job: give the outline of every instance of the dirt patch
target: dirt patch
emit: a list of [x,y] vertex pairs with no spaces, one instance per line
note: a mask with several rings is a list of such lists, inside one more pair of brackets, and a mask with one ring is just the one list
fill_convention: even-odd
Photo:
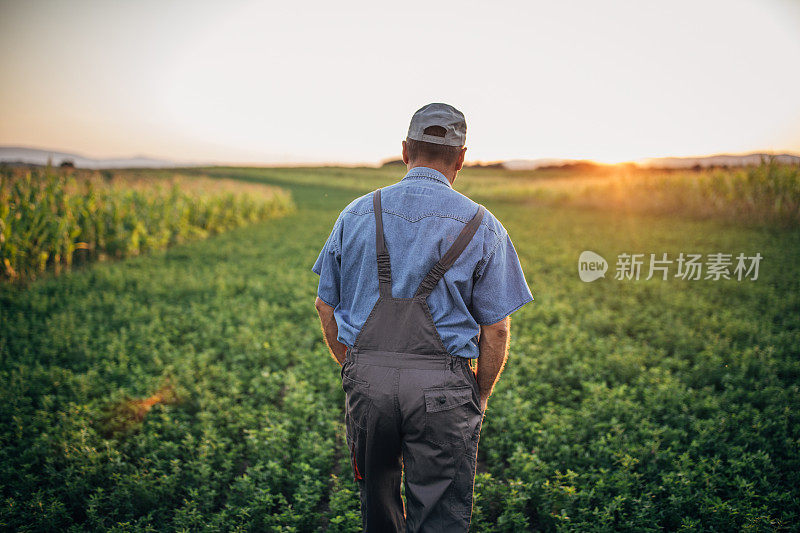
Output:
[[107,438],[117,438],[127,436],[138,431],[147,414],[158,404],[173,404],[178,403],[179,399],[172,384],[168,381],[152,394],[143,398],[127,398],[109,407],[99,421],[99,431]]

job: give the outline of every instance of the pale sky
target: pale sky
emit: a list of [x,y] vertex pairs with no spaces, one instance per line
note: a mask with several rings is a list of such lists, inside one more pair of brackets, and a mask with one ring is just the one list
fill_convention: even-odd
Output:
[[175,160],[253,163],[310,162],[372,163],[398,154],[413,111],[430,102],[448,102],[466,113],[468,160],[554,157],[595,159],[609,162],[652,157],[757,151],[800,151],[800,0],[536,1],[505,2],[435,1],[366,2],[142,1],[0,1],[0,145],[40,147],[98,157],[148,156]]

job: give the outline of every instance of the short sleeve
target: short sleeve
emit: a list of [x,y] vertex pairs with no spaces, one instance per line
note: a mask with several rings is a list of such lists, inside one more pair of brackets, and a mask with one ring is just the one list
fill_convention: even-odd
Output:
[[510,237],[506,233],[499,238],[495,247],[477,273],[478,277],[474,283],[473,288],[471,307],[472,313],[479,325],[490,325],[500,321],[527,303],[534,299],[525,279],[519,259]]
[[336,222],[312,269],[312,271],[320,276],[317,294],[319,298],[332,307],[336,307],[340,300],[341,260],[341,216]]

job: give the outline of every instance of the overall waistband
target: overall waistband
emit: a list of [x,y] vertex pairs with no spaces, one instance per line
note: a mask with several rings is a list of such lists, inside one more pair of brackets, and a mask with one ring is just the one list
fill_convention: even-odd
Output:
[[347,348],[346,359],[358,363],[395,368],[430,370],[440,370],[454,367],[458,365],[470,365],[470,359],[445,353],[439,354],[420,354],[370,350],[360,351]]

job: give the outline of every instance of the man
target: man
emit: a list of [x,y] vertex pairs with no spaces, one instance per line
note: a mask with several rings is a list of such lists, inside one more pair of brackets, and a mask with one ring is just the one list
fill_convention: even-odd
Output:
[[[446,104],[433,103],[415,112],[401,151],[409,172],[399,182],[354,200],[341,212],[312,270],[320,276],[316,305],[330,352],[341,365],[342,386],[346,394],[346,436],[354,475],[359,485],[363,525],[366,531],[467,531],[470,523],[479,436],[487,401],[506,361],[511,313],[533,299],[511,241],[504,227],[489,211],[451,188],[465,157],[466,124],[463,113]],[[400,493],[401,473],[405,470],[405,507]],[[473,373],[470,362],[477,359],[477,372]]]

